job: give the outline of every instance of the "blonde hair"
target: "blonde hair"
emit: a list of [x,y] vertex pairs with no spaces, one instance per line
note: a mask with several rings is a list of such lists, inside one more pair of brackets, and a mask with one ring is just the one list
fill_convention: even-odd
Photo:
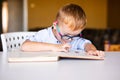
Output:
[[67,25],[68,25],[71,30],[83,29],[85,27],[87,19],[86,20],[86,15],[83,9],[79,6],[75,4],[68,4],[64,6],[58,11],[56,18],[57,22],[58,20],[58,25],[62,25],[63,23]]

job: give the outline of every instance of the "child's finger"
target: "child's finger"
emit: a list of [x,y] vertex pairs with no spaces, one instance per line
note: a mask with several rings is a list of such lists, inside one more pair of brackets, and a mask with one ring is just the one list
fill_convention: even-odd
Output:
[[103,51],[98,51],[98,56],[104,57],[105,55]]
[[69,45],[71,44],[63,44],[63,46],[62,47],[64,52],[68,52],[71,46]]

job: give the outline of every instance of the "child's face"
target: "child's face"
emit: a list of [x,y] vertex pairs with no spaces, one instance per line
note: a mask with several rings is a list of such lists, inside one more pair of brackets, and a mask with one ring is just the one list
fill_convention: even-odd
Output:
[[57,26],[60,28],[60,33],[62,38],[66,40],[71,40],[76,37],[80,36],[80,34],[83,29],[76,30],[72,31],[74,30],[71,30],[71,28],[64,24],[65,25],[59,26],[61,27]]
[[81,34],[82,29],[75,30],[73,31],[68,25],[64,24],[59,27],[62,34],[65,35],[75,36],[79,34],[80,32]]

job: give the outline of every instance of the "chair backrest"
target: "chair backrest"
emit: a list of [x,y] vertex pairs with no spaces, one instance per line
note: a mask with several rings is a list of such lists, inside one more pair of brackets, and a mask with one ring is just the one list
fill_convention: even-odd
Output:
[[10,32],[12,33],[7,33],[1,34],[2,48],[4,53],[5,52],[10,51],[19,50],[21,45],[22,45],[22,44],[26,39],[28,36],[34,36],[36,32]]

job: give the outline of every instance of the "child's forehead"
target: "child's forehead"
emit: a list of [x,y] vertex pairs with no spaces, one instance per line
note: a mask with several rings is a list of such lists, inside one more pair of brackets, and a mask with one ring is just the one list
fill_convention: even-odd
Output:
[[67,30],[72,31],[78,31],[83,30],[84,26],[82,25],[76,25],[73,23],[68,22],[68,23],[61,22],[60,24],[60,28],[61,27]]
[[79,28],[75,30],[73,28],[75,27],[70,25],[64,24],[60,26],[65,30],[73,32],[77,32],[82,30],[82,28]]
[[66,34],[71,35],[75,35],[79,34],[82,30],[81,29],[77,30],[74,30],[74,31],[69,28],[63,28],[63,29],[65,33]]

